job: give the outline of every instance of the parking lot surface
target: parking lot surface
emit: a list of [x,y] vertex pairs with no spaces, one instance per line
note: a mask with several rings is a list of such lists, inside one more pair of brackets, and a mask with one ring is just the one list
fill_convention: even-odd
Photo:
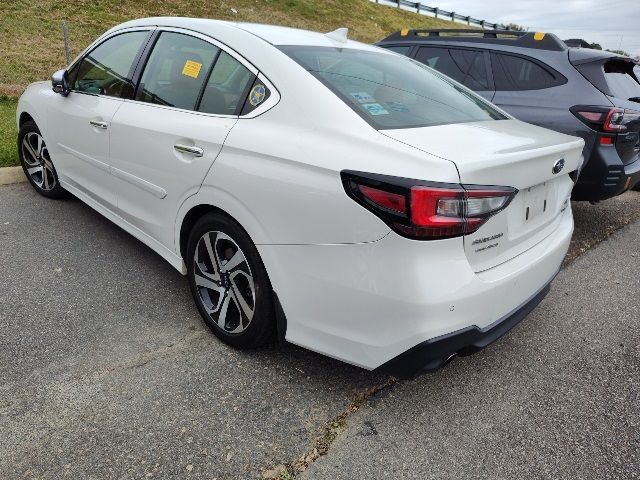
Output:
[[320,479],[390,478],[417,479],[608,479],[640,479],[640,310],[638,304],[640,288],[640,223],[634,223],[580,258],[559,274],[549,295],[527,319],[505,337],[479,355],[452,362],[446,369],[412,382],[401,383],[372,399],[351,418],[347,430],[334,443],[329,454],[315,462],[305,478]]
[[[634,192],[596,206],[576,205],[577,227],[573,261],[561,273],[546,300],[513,332],[480,354],[454,361],[443,371],[385,388],[347,418],[343,416],[353,398],[389,381],[387,377],[367,372],[292,346],[278,346],[242,353],[222,345],[205,327],[193,305],[185,279],[149,249],[77,200],[51,201],[39,196],[27,184],[0,187],[0,433],[0,478],[207,478],[260,478],[264,470],[293,462],[310,451],[325,426],[342,415],[346,428],[303,476],[310,478],[435,478],[472,477],[635,478],[639,471],[640,320],[636,300],[640,285],[639,194]],[[632,224],[578,258],[596,242],[627,222]]]

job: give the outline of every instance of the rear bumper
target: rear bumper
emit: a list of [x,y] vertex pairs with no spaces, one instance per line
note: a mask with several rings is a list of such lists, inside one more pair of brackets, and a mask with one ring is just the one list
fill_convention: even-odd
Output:
[[578,181],[573,190],[572,199],[576,200],[599,201],[614,197],[623,193],[640,182],[640,160],[624,165],[614,146],[610,145],[601,145],[596,143],[589,158],[580,174]]
[[[471,332],[424,359],[415,356],[415,371],[420,371],[436,358],[435,369],[447,353],[464,350],[462,354],[499,337],[515,320],[504,322],[518,310],[523,317],[527,312],[526,304],[533,308],[532,297],[544,290],[557,272],[567,251],[573,229],[571,209],[567,208],[553,233],[525,252],[502,264],[481,272],[473,271],[465,254],[462,238],[423,242],[405,239],[393,233],[378,241],[366,244],[336,245],[257,245],[286,318],[286,341],[370,370],[378,368],[418,346],[464,332]],[[498,318],[504,326],[496,329]]]
[[456,332],[423,342],[380,366],[375,370],[403,378],[411,378],[419,374],[434,371],[444,366],[456,356],[468,356],[483,349],[504,335],[518,324],[543,300],[550,290],[551,280],[525,303],[509,314],[488,327],[483,329],[473,326]]

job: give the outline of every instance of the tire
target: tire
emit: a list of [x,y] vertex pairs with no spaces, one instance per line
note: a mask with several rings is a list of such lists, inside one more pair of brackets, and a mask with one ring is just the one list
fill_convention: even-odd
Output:
[[255,246],[248,235],[238,223],[223,214],[211,212],[200,218],[191,230],[187,245],[186,259],[190,288],[198,309],[206,324],[218,338],[228,345],[240,349],[247,349],[262,346],[272,342],[275,338],[275,319],[272,288],[266,270]]
[[20,162],[27,179],[38,193],[48,198],[59,199],[68,197],[68,193],[60,186],[56,170],[49,155],[48,149],[40,131],[37,126],[33,121],[27,121],[21,127],[18,134],[17,144]]

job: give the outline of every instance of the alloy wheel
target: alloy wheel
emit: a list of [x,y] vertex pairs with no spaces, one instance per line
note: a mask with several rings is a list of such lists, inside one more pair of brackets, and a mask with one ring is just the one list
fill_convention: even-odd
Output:
[[194,254],[194,276],[197,293],[206,312],[221,330],[228,334],[238,334],[243,332],[247,329],[253,318],[255,310],[255,284],[252,272],[244,253],[233,239],[223,232],[217,231],[212,231],[204,234],[197,243]]
[[51,161],[47,147],[42,136],[36,132],[29,132],[24,137],[22,143],[22,157],[25,164],[27,173],[35,185],[45,191],[52,191],[56,186],[55,170]]

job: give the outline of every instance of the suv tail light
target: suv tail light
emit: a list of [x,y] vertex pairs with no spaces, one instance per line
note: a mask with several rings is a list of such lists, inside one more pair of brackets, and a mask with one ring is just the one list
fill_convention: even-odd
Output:
[[479,229],[491,216],[506,208],[517,192],[516,188],[438,183],[359,172],[343,171],[341,175],[346,194],[383,220],[392,229],[405,237],[424,240],[450,238],[472,233]]
[[634,110],[628,109],[592,106],[575,106],[570,108],[571,112],[584,123],[595,130],[606,133],[623,133],[627,131],[628,124],[635,121],[637,122],[640,118],[640,112]]

